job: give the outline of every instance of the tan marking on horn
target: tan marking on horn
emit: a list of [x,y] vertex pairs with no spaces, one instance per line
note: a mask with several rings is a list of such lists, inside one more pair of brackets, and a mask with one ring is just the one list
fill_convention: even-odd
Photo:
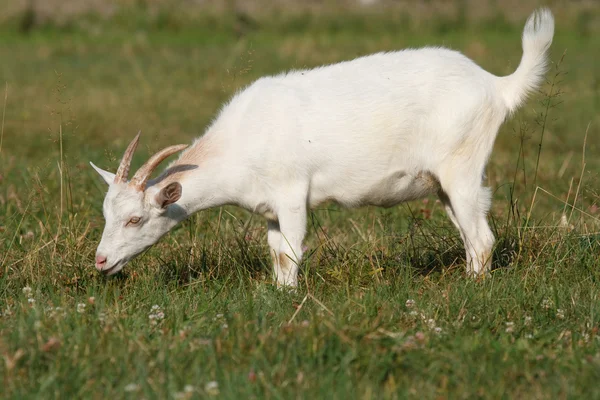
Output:
[[141,131],[139,131],[135,138],[131,141],[124,154],[118,169],[115,175],[114,183],[122,183],[127,182],[130,166],[132,159],[134,153],[136,149],[139,142]]
[[140,191],[145,191],[146,183],[152,173],[161,162],[171,155],[176,153],[188,147],[188,145],[175,145],[166,148],[158,152],[151,157],[136,173],[130,182],[130,185]]

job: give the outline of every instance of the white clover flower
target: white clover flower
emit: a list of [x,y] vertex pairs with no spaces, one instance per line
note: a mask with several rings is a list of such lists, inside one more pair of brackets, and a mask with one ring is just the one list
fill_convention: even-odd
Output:
[[442,329],[441,327],[437,327],[437,325],[434,329],[434,331],[436,334],[440,334],[442,333]]
[[588,343],[590,339],[590,335],[588,333],[584,333],[586,334],[583,334],[583,341],[586,343]]
[[160,306],[156,305],[155,305],[151,307],[151,312],[149,315],[150,324],[153,325],[158,325],[165,317],[165,315]]
[[129,383],[131,384],[127,384],[124,388],[124,391],[127,392],[136,392],[140,389],[138,384],[134,383]]
[[66,313],[61,306],[53,307],[51,306],[46,309],[46,313],[50,318],[54,318],[58,316],[60,316],[64,317],[66,314]]
[[31,307],[32,306],[35,304],[35,299],[30,297],[29,299],[28,297],[28,303]]
[[508,333],[512,333],[514,330],[514,322],[510,321],[505,323],[506,327],[505,332]]
[[207,382],[204,389],[207,394],[213,396],[215,396],[219,394],[219,387],[218,382],[214,381],[209,381],[211,382]]
[[565,317],[564,310],[560,309],[557,309],[556,312],[556,318],[560,319],[564,319]]
[[194,386],[187,384],[189,385],[185,385],[183,391],[174,393],[174,398],[179,400],[188,399],[192,398],[194,391],[196,390]]
[[411,308],[415,307],[416,302],[412,299],[407,299],[405,304],[406,308]]
[[195,391],[195,387],[191,385],[190,386],[189,384],[184,386],[184,392],[189,393],[191,393]]
[[435,320],[430,318],[431,319],[428,319],[426,323],[427,323],[427,324],[430,329],[434,329],[436,327],[436,323]]
[[83,303],[78,303],[76,309],[77,313],[81,313],[79,314],[85,313],[86,307],[87,306]]
[[553,307],[553,301],[550,299],[547,298],[543,300],[541,304],[543,308],[547,310]]
[[414,310],[413,310],[409,312],[409,315],[413,317],[417,317],[418,316],[418,312]]
[[24,293],[27,297],[31,297],[30,296],[32,292],[32,291],[31,287],[27,286],[23,287],[22,289],[23,295]]

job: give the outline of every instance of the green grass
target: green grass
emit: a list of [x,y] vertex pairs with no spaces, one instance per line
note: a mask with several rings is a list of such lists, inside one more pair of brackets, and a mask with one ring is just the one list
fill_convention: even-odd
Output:
[[[401,14],[377,15],[350,14],[344,19],[326,14],[318,18],[303,14],[264,22],[240,32],[233,17],[207,17],[197,24],[175,18],[150,24],[143,14],[130,26],[127,13],[106,22],[83,18],[80,26],[40,26],[24,36],[9,22],[0,27],[0,111],[2,115],[0,156],[0,396],[6,398],[197,398],[214,395],[236,398],[599,398],[600,360],[600,268],[599,192],[600,60],[598,35],[584,35],[574,19],[558,20],[548,84],[525,107],[502,127],[487,172],[487,184],[494,190],[494,203],[490,217],[498,240],[494,273],[486,280],[469,280],[464,274],[464,257],[461,239],[434,198],[387,209],[344,210],[331,203],[311,212],[307,248],[298,291],[275,290],[266,242],[266,224],[258,217],[229,206],[196,214],[111,280],[95,273],[93,257],[103,228],[101,206],[105,188],[86,161],[114,171],[127,143],[140,128],[143,144],[133,160],[136,167],[153,151],[170,144],[188,142],[201,133],[224,101],[257,77],[285,70],[334,62],[377,51],[442,44],[462,51],[495,75],[509,74],[520,61],[522,18],[517,25],[503,19],[469,22],[432,15],[431,24],[399,26]],[[540,121],[547,120],[542,140]]]

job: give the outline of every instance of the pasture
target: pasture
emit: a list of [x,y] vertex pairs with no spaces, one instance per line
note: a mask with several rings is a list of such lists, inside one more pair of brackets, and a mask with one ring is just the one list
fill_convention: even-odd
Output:
[[264,219],[231,206],[197,213],[111,279],[101,275],[94,269],[94,254],[103,229],[102,202],[106,188],[87,161],[114,172],[129,141],[141,129],[142,139],[131,168],[139,167],[151,153],[171,144],[189,143],[204,130],[225,100],[258,77],[291,69],[308,68],[376,52],[438,44],[459,50],[496,76],[512,73],[521,59],[521,34],[525,19],[539,2],[527,1],[482,12],[471,2],[431,2],[345,7],[264,6],[254,0],[248,8],[198,6],[187,11],[161,2],[133,2],[108,14],[96,9],[59,17],[34,9],[0,16],[0,398],[266,398],[600,398],[600,140],[600,8],[595,2],[550,2],[557,23],[546,84],[501,129],[484,178],[494,194],[489,219],[497,239],[493,274],[485,279],[468,279],[464,272],[464,249],[459,235],[435,197],[386,209],[370,207],[350,211],[328,203],[311,212],[298,290],[277,290],[272,280]]

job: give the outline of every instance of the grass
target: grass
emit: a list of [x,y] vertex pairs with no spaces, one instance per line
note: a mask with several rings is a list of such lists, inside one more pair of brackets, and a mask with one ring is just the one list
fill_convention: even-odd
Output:
[[494,190],[494,205],[490,216],[498,241],[495,252],[496,269],[488,280],[466,279],[461,239],[434,198],[387,209],[344,210],[330,203],[310,214],[307,254],[298,291],[276,290],[271,279],[264,221],[229,206],[200,213],[181,225],[112,280],[96,274],[92,261],[103,227],[101,204],[105,188],[87,164],[88,160],[113,171],[127,143],[140,128],[144,133],[134,166],[165,145],[188,142],[201,133],[224,101],[257,77],[290,68],[311,67],[377,51],[439,43],[462,51],[498,76],[512,72],[521,57],[520,36],[524,14],[517,24],[501,18],[486,21],[456,20],[433,14],[430,25],[398,26],[399,14],[331,16],[294,15],[240,30],[237,19],[227,16],[195,24],[166,15],[163,25],[149,24],[142,12],[134,29],[125,23],[129,14],[108,20],[82,18],[79,26],[38,26],[25,36],[9,21],[0,27],[0,82],[4,82],[0,169],[0,370],[3,398],[198,398],[216,395],[225,398],[598,398],[600,373],[599,298],[600,230],[598,206],[600,77],[597,35],[584,35],[577,27],[581,17],[558,19],[548,83],[523,109],[502,127],[487,172],[487,184]]

